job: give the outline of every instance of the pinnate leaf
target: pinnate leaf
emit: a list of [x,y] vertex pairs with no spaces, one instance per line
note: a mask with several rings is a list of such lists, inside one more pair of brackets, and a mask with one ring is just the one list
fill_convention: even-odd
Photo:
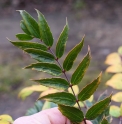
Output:
[[117,93],[112,96],[112,100],[116,102],[122,102],[122,92],[119,92]]
[[32,80],[36,82],[37,82],[42,85],[52,88],[59,89],[60,90],[64,90],[68,89],[69,85],[69,84],[65,79],[59,78],[46,78],[46,79]]
[[100,74],[97,79],[96,78],[93,82],[89,84],[81,90],[81,91],[78,95],[78,100],[83,101],[89,98],[90,98],[90,97],[96,90],[100,83],[101,78],[101,74]]
[[108,107],[110,102],[111,102],[111,96],[113,95],[110,95],[110,96],[103,100],[94,104],[91,108],[89,108],[87,112],[85,117],[87,118],[85,119],[92,120],[94,119],[99,115]]
[[71,84],[76,85],[79,83],[80,83],[80,82],[82,79],[90,63],[91,56],[90,55],[90,49],[88,49],[88,53],[87,54],[83,59],[82,61],[77,68],[73,74],[71,78]]
[[21,28],[26,34],[31,35],[31,34],[28,30],[23,20],[20,21],[20,26]]
[[60,35],[57,42],[56,49],[56,54],[57,58],[61,58],[64,52],[66,44],[68,37],[68,33],[69,29],[68,24],[66,21],[66,25],[65,25],[63,30]]
[[40,34],[41,36],[41,40],[48,46],[52,46],[53,44],[53,39],[54,41],[52,34],[50,30],[50,27],[49,27],[47,22],[43,14],[37,10],[36,10],[38,15],[38,19],[39,23],[38,22]]
[[114,117],[118,117],[117,118],[121,116],[120,113],[120,108],[117,106],[114,105],[110,106],[110,115]]
[[53,55],[48,52],[46,52],[41,50],[35,49],[30,48],[32,49],[25,49],[24,51],[28,53],[29,53],[32,58],[41,62],[49,62],[50,63],[55,61],[55,59]]
[[36,42],[18,42],[10,41],[11,43],[17,47],[18,47],[23,50],[26,49],[30,48],[37,49],[45,51],[47,51],[47,47],[46,46]]
[[20,34],[16,34],[16,36],[19,40],[24,41],[32,40],[33,38],[33,37],[27,34],[26,34],[18,33]]
[[30,69],[39,71],[48,73],[52,75],[57,76],[61,75],[62,71],[60,67],[55,64],[45,63],[40,63],[42,62],[38,63],[34,63],[30,65],[25,67],[25,69]]
[[68,54],[65,59],[63,63],[63,67],[65,71],[69,71],[72,67],[74,62],[77,57],[77,56],[81,50],[83,46],[84,40],[84,36],[82,40],[82,41],[73,48]]
[[82,121],[84,118],[83,112],[80,110],[74,107],[61,105],[58,105],[58,108],[63,115],[67,117],[67,118],[73,122],[82,122]]
[[53,102],[57,104],[67,105],[72,106],[76,103],[76,99],[75,99],[74,95],[71,94],[66,92],[60,92],[56,93],[50,94],[40,97],[39,100],[43,99],[49,101],[49,102]]
[[42,37],[40,35],[38,23],[36,21],[31,15],[24,10],[19,10],[20,13],[24,21],[24,23],[26,26],[28,30],[31,34],[33,36],[37,38],[38,38]]

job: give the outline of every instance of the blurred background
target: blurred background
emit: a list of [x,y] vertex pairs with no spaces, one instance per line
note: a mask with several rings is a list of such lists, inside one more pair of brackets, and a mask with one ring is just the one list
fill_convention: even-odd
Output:
[[23,116],[28,108],[32,107],[38,96],[37,92],[33,94],[24,101],[18,98],[18,94],[20,90],[24,87],[35,84],[28,79],[38,76],[46,76],[43,74],[34,72],[30,70],[26,70],[20,69],[27,65],[32,61],[30,57],[25,54],[20,50],[12,45],[6,38],[7,37],[15,42],[17,40],[15,34],[22,32],[19,25],[21,18],[20,14],[16,10],[24,9],[33,15],[37,20],[37,15],[35,11],[35,8],[41,11],[45,16],[49,24],[54,37],[56,43],[58,37],[64,26],[66,21],[67,16],[70,29],[67,48],[65,53],[67,53],[74,45],[80,41],[85,33],[85,44],[83,49],[73,68],[68,75],[70,78],[70,76],[76,67],[78,63],[82,60],[82,57],[86,54],[88,45],[90,46],[92,55],[92,60],[89,68],[79,88],[90,82],[95,78],[96,78],[101,71],[103,72],[102,82],[98,92],[95,96],[96,99],[100,93],[106,89],[105,83],[112,75],[105,73],[106,66],[104,63],[106,56],[112,52],[117,51],[117,49],[122,43],[122,1],[120,0],[60,0],[0,0],[0,114],[9,114],[15,119],[20,116]]

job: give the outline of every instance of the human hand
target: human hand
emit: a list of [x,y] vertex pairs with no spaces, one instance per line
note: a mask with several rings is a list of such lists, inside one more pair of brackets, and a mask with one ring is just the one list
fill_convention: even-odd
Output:
[[[56,108],[52,108],[50,109],[44,110],[36,114],[29,116],[21,117],[16,120],[15,120],[13,124],[71,124],[70,120],[66,118],[66,117],[62,115],[60,111],[59,111],[57,107]],[[85,121],[88,123],[86,124],[93,124],[89,121]],[[84,124],[82,121],[81,124]]]

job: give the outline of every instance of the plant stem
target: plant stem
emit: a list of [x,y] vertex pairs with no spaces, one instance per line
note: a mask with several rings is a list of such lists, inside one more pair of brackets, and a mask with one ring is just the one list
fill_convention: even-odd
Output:
[[[78,100],[73,89],[72,85],[69,80],[66,74],[65,69],[64,71],[59,61],[58,62],[58,58],[56,58],[56,57],[52,50],[51,49],[50,47],[49,49],[50,53],[57,59],[54,60],[56,60],[62,70],[63,73],[66,79],[70,85],[70,87],[72,91],[74,96],[75,96],[76,100],[76,102],[80,110],[81,110],[81,108]],[[84,124],[87,124],[86,121],[85,117],[84,120],[83,118]]]

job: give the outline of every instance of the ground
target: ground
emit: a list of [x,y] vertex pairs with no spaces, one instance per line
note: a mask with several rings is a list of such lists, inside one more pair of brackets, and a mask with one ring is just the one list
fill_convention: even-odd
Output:
[[[74,45],[80,41],[84,34],[85,34],[85,44],[82,52],[81,53],[77,62],[81,61],[80,57],[81,58],[86,54],[88,45],[90,46],[92,55],[92,61],[88,73],[87,77],[91,77],[87,81],[91,80],[97,76],[99,74],[100,70],[104,72],[104,76],[106,76],[105,72],[106,67],[107,67],[104,63],[105,59],[108,54],[112,52],[117,51],[117,48],[122,45],[122,24],[121,26],[122,18],[122,14],[121,16],[122,11],[121,7],[117,7],[119,8],[114,8],[114,16],[113,14],[108,12],[109,11],[103,11],[108,14],[104,14],[102,11],[102,15],[96,16],[92,15],[88,10],[70,11],[72,12],[68,11],[66,13],[61,11],[50,13],[45,12],[43,13],[48,21],[54,36],[55,42],[56,44],[56,41],[62,29],[65,24],[66,16],[68,19],[68,21],[70,29],[67,48],[66,52],[71,49]],[[27,63],[23,64],[23,61],[27,59],[21,54],[24,54],[20,51],[9,42],[6,38],[7,37],[12,40],[16,40],[15,38],[15,34],[21,32],[21,30],[19,26],[20,19],[19,14],[15,14],[11,17],[12,16],[5,17],[0,19],[0,64],[2,65],[6,65],[15,61],[16,59],[13,58],[19,58],[19,56],[22,56],[19,63],[20,65],[16,67],[17,63],[14,67],[14,68],[23,67]],[[15,94],[9,95],[9,93],[5,94],[6,93],[1,93],[0,98],[0,113],[4,114],[5,113],[10,114],[14,119],[20,116],[24,115],[26,110],[31,107],[37,98],[37,95],[35,94],[30,97],[25,101],[21,101]],[[14,92],[19,92],[17,91],[19,90],[15,91],[17,89],[16,88],[13,88]],[[18,74],[17,74],[10,78],[12,78],[17,77],[15,76],[20,74]],[[33,16],[36,17],[36,13],[33,13]],[[102,90],[104,89],[105,91],[105,85]],[[105,82],[108,77],[107,78],[105,77]],[[0,83],[2,83],[1,80]]]

